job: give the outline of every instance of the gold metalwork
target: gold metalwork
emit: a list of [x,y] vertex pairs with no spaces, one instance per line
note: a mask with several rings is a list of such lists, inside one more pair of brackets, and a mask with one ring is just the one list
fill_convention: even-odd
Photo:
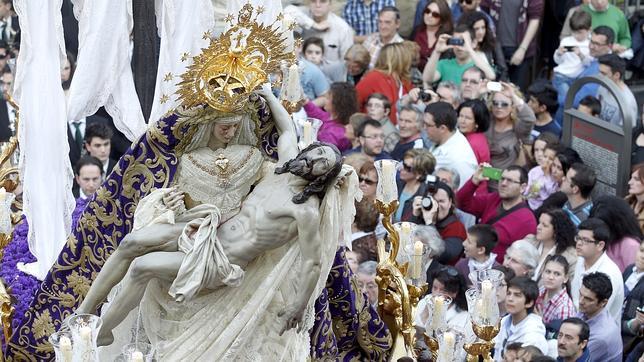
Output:
[[468,362],[479,361],[479,356],[482,356],[485,362],[492,362],[491,351],[494,346],[494,342],[491,341],[496,337],[500,330],[500,321],[495,325],[488,325],[480,326],[472,322],[472,326],[474,333],[482,340],[471,343],[465,343],[464,348],[468,355],[467,360]]
[[436,361],[438,357],[439,343],[437,339],[432,337],[431,337],[425,333],[423,333],[423,335],[425,342],[432,354],[432,361]]
[[173,74],[170,72],[169,72],[165,74],[163,80],[166,82],[171,81],[173,78]]
[[407,283],[405,276],[408,266],[408,262],[400,266],[396,261],[400,245],[400,238],[391,221],[392,214],[397,210],[399,204],[397,200],[385,203],[380,200],[375,200],[375,207],[383,216],[383,225],[388,234],[388,239],[391,245],[389,253],[385,251],[384,242],[380,239],[378,247],[379,261],[377,268],[376,282],[379,288],[378,301],[378,312],[389,328],[394,339],[394,350],[392,354],[392,360],[405,356],[416,358],[415,345],[415,329],[413,325],[413,311],[421,296],[427,291],[427,284],[419,287]]
[[[246,103],[249,94],[269,80],[269,74],[279,71],[285,62],[288,67],[296,61],[295,55],[291,51],[287,51],[286,37],[276,22],[270,25],[265,25],[257,20],[259,9],[248,3],[243,6],[238,15],[236,24],[231,24],[231,28],[217,38],[210,40],[210,45],[194,58],[192,63],[181,77],[177,92],[180,104],[187,109],[197,105],[206,104],[217,110],[228,112],[238,112],[241,106]],[[230,20],[231,14],[225,19]]]
[[285,100],[281,100],[281,103],[284,108],[291,114],[296,112],[300,110],[302,106],[306,103],[306,99],[303,99],[297,102],[292,102]]
[[164,94],[160,97],[160,104],[163,104],[167,102],[170,98],[168,95]]

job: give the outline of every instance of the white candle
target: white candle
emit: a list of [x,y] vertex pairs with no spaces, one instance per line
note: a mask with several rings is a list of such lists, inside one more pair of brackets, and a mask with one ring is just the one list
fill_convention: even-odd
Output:
[[297,64],[293,64],[289,67],[288,74],[288,80],[286,90],[286,100],[290,102],[296,102],[300,100],[299,94],[300,94],[299,90],[301,86],[299,76],[299,69]]
[[81,338],[81,340],[90,344],[91,344],[91,340],[92,336],[91,332],[91,328],[87,326],[84,326],[79,329],[79,334]]
[[0,189],[0,203],[4,202],[7,196],[7,193],[4,187],[3,187],[1,188]]
[[423,243],[420,241],[416,241],[414,244],[414,254],[412,258],[412,270],[411,277],[414,279],[418,279],[421,277],[422,265]]
[[432,318],[432,326],[434,330],[441,326],[444,313],[444,301],[442,296],[438,296],[434,298],[434,306]]
[[395,163],[390,160],[382,160],[382,186],[382,201],[387,203],[397,199],[397,189],[395,181]]
[[312,139],[312,125],[310,121],[304,121],[303,126],[303,132],[302,137],[304,145],[307,146],[311,144],[313,140]]
[[410,244],[411,240],[410,241],[411,231],[411,223],[407,222],[402,222],[401,225],[400,235],[401,245],[405,246],[409,244]]
[[492,297],[493,287],[492,283],[488,280],[484,280],[481,284],[481,291],[482,307],[483,305],[481,317],[483,319],[488,319],[491,317],[491,313],[490,308],[492,304]]
[[66,336],[62,336],[60,339],[59,343],[59,347],[62,359],[65,362],[72,362],[72,349],[71,340]]
[[142,352],[138,351],[136,351],[132,353],[131,358],[131,362],[142,362],[144,361]]

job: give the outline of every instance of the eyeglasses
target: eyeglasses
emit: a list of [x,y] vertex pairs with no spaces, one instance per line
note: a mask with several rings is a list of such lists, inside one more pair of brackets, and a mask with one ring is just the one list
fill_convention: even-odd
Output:
[[500,179],[500,183],[507,182],[512,183],[521,184],[521,181],[514,180],[506,177],[501,177]]
[[425,128],[428,128],[437,127],[436,124],[432,124],[424,123]]
[[592,41],[591,39],[590,43],[591,45],[598,46],[606,46],[609,44],[602,44],[595,41]]
[[370,139],[379,139],[384,140],[385,138],[385,136],[383,135],[372,135],[370,136],[362,136],[363,138]]
[[592,243],[596,244],[599,243],[595,240],[579,236],[580,235],[576,235],[574,238],[574,241],[577,242],[581,242],[585,244],[589,244]]
[[462,3],[466,3],[464,4],[471,5],[473,2],[473,0],[461,0],[458,2]]
[[371,186],[377,183],[378,182],[364,177],[358,177],[359,183],[361,183],[363,182],[370,186]]
[[480,84],[480,80],[474,79],[463,78],[461,82],[462,83],[467,84],[478,85]]
[[492,104],[494,107],[501,108],[505,108],[510,106],[510,103],[503,101],[493,101]]
[[435,12],[427,8],[427,9],[424,10],[424,14],[426,15],[428,14],[435,18],[440,18],[441,16],[442,15],[438,12]]

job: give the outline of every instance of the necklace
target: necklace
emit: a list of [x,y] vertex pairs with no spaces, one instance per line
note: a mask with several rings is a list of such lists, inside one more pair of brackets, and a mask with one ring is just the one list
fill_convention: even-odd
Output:
[[236,173],[246,165],[253,155],[255,151],[255,148],[250,148],[242,161],[237,167],[232,168],[228,168],[230,161],[223,153],[219,153],[215,159],[213,168],[208,167],[198,162],[192,155],[188,155],[188,158],[194,166],[218,179],[219,186],[223,188],[228,188],[230,185],[230,176]]

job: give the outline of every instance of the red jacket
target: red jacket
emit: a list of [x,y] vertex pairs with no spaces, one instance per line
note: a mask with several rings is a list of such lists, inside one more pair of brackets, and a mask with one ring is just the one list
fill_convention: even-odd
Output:
[[[497,232],[499,239],[497,245],[492,251],[497,254],[497,261],[502,263],[507,249],[514,241],[522,239],[527,235],[536,233],[537,222],[535,216],[525,203],[525,207],[519,208],[507,214],[492,224]],[[461,210],[474,215],[482,224],[486,224],[496,217],[501,207],[501,200],[497,192],[489,193],[478,189],[469,179],[457,193],[457,204]]]
[[[378,70],[372,70],[363,76],[356,86],[356,88],[358,99],[358,104],[362,112],[366,113],[366,101],[369,96],[374,93],[380,93],[387,97],[391,104],[391,110],[389,116],[390,120],[394,125],[397,124],[396,112],[396,104],[399,98],[399,94],[400,88],[393,76],[384,73]],[[402,82],[402,95],[406,94],[412,89],[412,85],[410,81],[406,80]]]

